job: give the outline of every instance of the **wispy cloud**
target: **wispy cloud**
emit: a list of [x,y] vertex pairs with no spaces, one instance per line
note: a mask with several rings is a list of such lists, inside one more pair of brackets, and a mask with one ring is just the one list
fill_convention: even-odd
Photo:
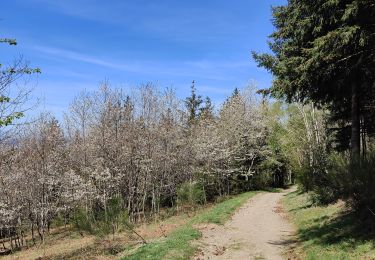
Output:
[[152,61],[146,60],[130,60],[126,62],[116,60],[106,59],[94,55],[90,55],[65,49],[37,45],[33,47],[33,50],[45,54],[52,59],[72,60],[98,66],[125,72],[134,73],[139,73],[153,75],[182,76],[199,77],[216,80],[229,80],[228,76],[224,76],[224,71],[230,69],[234,70],[250,68],[253,65],[248,61],[211,61],[207,60],[187,61],[168,61],[156,60]]
[[225,61],[220,61],[204,60],[192,61],[188,61],[185,63],[191,66],[197,67],[201,69],[210,69],[214,68],[221,69],[230,69],[247,68],[255,66],[254,62],[249,59],[248,61],[229,61],[231,60]]
[[126,71],[135,72],[137,71],[136,67],[124,64],[117,63],[108,61],[98,58],[94,56],[87,55],[72,51],[63,49],[54,48],[43,46],[36,46],[35,45],[34,50],[47,54],[53,55],[61,58],[79,61],[82,62],[88,63],[105,67],[115,69]]

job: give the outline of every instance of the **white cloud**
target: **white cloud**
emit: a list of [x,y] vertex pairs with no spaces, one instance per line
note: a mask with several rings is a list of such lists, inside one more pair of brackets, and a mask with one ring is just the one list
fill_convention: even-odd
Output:
[[93,55],[85,54],[65,49],[36,45],[32,49],[40,53],[45,54],[52,59],[60,59],[65,60],[67,59],[99,66],[120,71],[132,73],[138,73],[157,76],[159,75],[170,76],[181,76],[195,78],[202,78],[221,81],[233,79],[228,77],[228,70],[250,69],[250,67],[254,65],[249,61],[219,61],[215,60],[177,61],[170,61],[156,60],[152,61],[146,60],[130,60],[126,62],[116,60],[106,59]]
[[43,46],[35,46],[33,49],[40,52],[48,54],[57,56],[61,58],[69,59],[78,61],[88,63],[105,67],[115,69],[127,71],[135,72],[137,71],[136,67],[124,64],[117,63],[108,61],[98,58],[94,56],[87,55],[72,51],[63,49],[54,48]]

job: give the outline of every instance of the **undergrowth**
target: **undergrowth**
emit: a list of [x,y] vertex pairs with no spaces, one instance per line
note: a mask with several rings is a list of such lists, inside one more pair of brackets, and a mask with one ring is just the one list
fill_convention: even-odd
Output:
[[342,202],[325,206],[319,206],[313,203],[307,193],[301,193],[297,191],[289,194],[284,198],[284,204],[288,212],[293,223],[297,226],[300,245],[295,251],[301,255],[303,259],[375,259],[375,253],[374,242],[375,234],[369,231],[365,223],[361,222],[355,215],[346,209],[344,203]]

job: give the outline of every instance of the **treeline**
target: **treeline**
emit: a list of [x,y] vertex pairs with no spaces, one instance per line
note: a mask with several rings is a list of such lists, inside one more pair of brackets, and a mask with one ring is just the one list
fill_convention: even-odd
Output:
[[110,233],[132,224],[158,215],[163,208],[170,208],[184,203],[202,204],[221,196],[270,187],[282,187],[292,181],[291,170],[273,130],[284,126],[284,117],[265,100],[256,95],[251,87],[233,93],[218,109],[214,109],[209,98],[202,100],[192,85],[192,95],[185,100],[179,100],[172,89],[162,90],[151,84],[142,85],[127,93],[120,89],[110,87],[108,83],[103,83],[97,91],[91,92],[83,91],[72,102],[63,122],[59,122],[49,113],[42,114],[37,120],[14,129],[2,143],[0,177],[0,221],[2,237],[17,237],[24,244],[22,237],[30,231],[34,244],[38,236],[42,242],[52,223],[73,224],[78,228],[92,232]]

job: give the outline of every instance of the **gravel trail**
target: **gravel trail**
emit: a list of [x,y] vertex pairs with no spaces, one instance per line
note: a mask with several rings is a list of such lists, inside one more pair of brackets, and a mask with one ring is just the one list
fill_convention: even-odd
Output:
[[199,241],[199,253],[192,259],[242,259],[286,259],[285,252],[292,248],[295,242],[294,236],[295,232],[294,228],[288,221],[281,205],[281,198],[291,190],[277,193],[261,193],[253,197],[242,207],[241,207],[225,225],[221,226],[209,224],[198,227],[202,233],[202,237]]

